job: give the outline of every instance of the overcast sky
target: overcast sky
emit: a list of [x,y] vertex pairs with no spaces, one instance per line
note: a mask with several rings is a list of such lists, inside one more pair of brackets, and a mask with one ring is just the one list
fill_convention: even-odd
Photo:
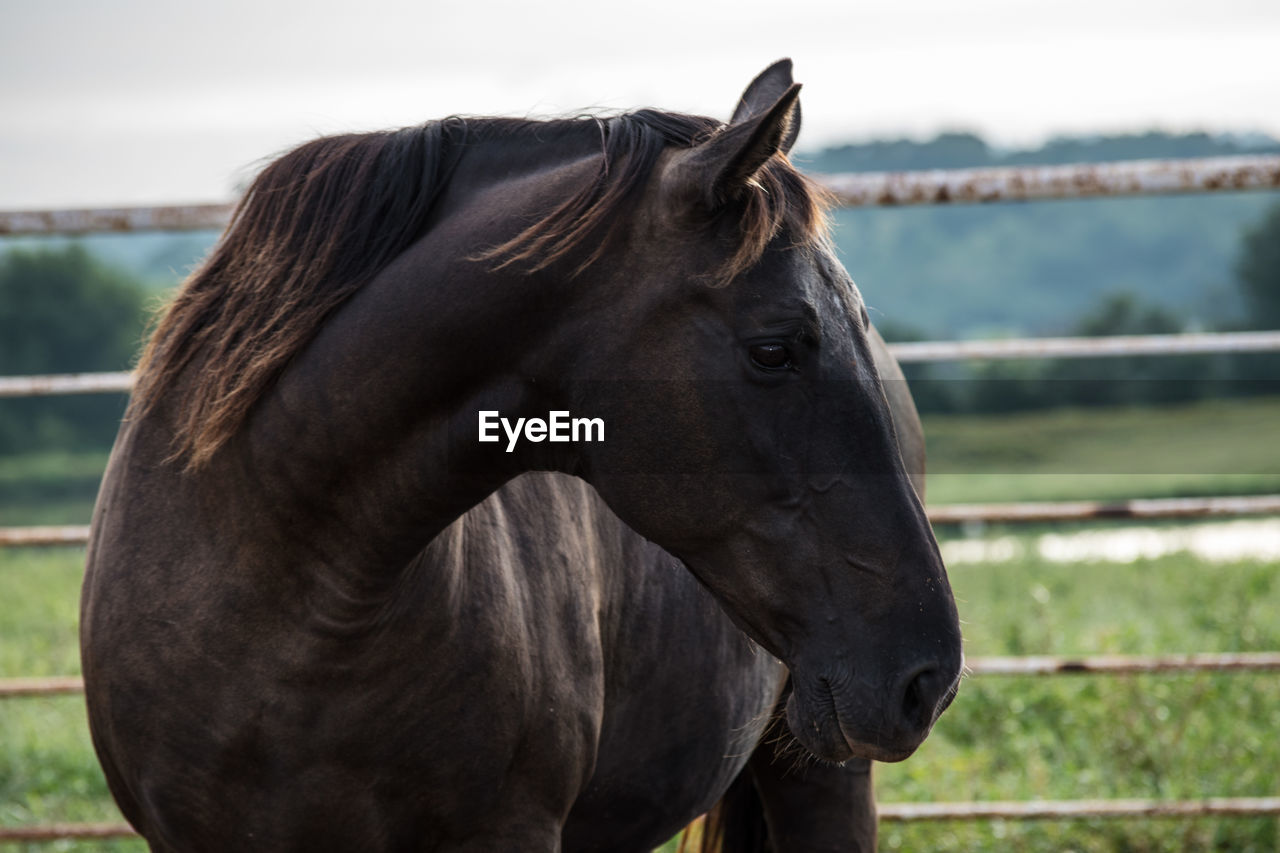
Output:
[[655,106],[726,117],[745,83],[770,61],[790,55],[803,90],[804,125],[799,148],[902,134],[923,138],[945,129],[974,130],[1001,144],[1037,143],[1054,134],[1165,129],[1280,133],[1280,0],[971,0],[630,0],[626,4],[580,0],[345,0],[0,0],[0,209],[225,200],[258,160],[320,133],[406,125],[450,114],[550,115],[596,108]]

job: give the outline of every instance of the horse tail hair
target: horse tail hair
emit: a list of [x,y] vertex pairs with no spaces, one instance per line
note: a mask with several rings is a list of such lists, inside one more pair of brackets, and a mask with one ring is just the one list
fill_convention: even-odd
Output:
[[744,769],[730,786],[721,799],[707,814],[704,822],[701,842],[698,853],[773,853],[774,849],[769,840],[763,805],[749,772]]

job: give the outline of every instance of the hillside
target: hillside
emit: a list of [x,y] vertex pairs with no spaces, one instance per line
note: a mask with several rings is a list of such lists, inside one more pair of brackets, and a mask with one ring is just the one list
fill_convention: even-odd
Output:
[[991,146],[979,136],[968,133],[943,133],[928,141],[900,139],[871,141],[830,147],[814,152],[798,152],[794,160],[803,168],[815,172],[901,171],[1027,165],[1048,165],[1082,162],[1107,162],[1140,159],[1191,158],[1280,152],[1280,141],[1261,134],[1236,134],[1212,135],[1204,133],[1174,134],[1152,131],[1141,134],[1053,138],[1037,148],[1003,149]]
[[1280,193],[1088,200],[976,206],[840,210],[835,214],[836,240],[842,260],[863,291],[877,323],[913,329],[927,337],[975,337],[993,334],[1050,334],[1066,332],[1078,318],[1109,294],[1128,293],[1175,313],[1192,326],[1211,327],[1233,322],[1240,312],[1232,271],[1242,230],[1260,219]]
[[[1239,315],[1232,270],[1241,231],[1259,220],[1270,205],[1280,202],[1280,192],[1153,197],[945,207],[838,210],[836,240],[842,259],[887,328],[933,337],[968,337],[1007,333],[1052,334],[1067,331],[1076,319],[1107,295],[1126,292],[1174,312],[1194,328],[1232,323]],[[971,134],[943,134],[930,141],[888,140],[836,147],[796,157],[801,167],[813,172],[890,171],[1118,161],[1135,159],[1225,156],[1280,152],[1280,141],[1257,135],[1211,136],[1204,133],[1177,135],[1154,132],[1137,135],[1055,139],[1036,149],[1000,150]]]

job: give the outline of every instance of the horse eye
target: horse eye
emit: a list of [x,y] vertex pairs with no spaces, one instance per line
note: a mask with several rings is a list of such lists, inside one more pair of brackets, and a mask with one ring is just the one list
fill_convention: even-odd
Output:
[[752,361],[756,366],[766,370],[781,370],[791,366],[791,354],[785,345],[776,343],[754,345],[750,347],[749,353]]

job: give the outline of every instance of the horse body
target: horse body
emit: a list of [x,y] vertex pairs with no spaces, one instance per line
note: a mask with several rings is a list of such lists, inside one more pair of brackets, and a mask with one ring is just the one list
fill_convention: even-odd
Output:
[[[754,256],[742,259],[739,219],[712,214],[747,183],[789,176],[771,157],[793,137],[794,88],[776,65],[747,90],[734,124],[705,143],[662,150],[626,205],[631,225],[616,239],[602,219],[567,241],[530,240],[554,262],[533,269],[476,260],[548,214],[548,202],[580,194],[601,172],[599,138],[579,122],[518,134],[503,124],[426,162],[439,173],[413,240],[351,293],[336,301],[213,449],[186,465],[174,454],[190,404],[219,362],[199,336],[219,322],[201,314],[183,334],[159,330],[158,340],[193,348],[121,428],[95,511],[82,604],[82,654],[91,729],[111,789],[125,815],[156,850],[645,850],[712,805],[750,761],[776,839],[820,804],[797,796],[760,737],[781,698],[790,728],[803,745],[830,760],[906,757],[954,692],[960,644],[945,574],[902,462],[876,364],[886,357],[841,269],[778,216]],[[476,441],[477,411],[531,416],[565,408],[603,418],[610,432],[598,448],[528,443],[512,453]],[[867,809],[868,781],[856,760],[846,768],[813,767],[807,786]],[[250,306],[268,337],[281,335],[285,309]],[[235,352],[261,348],[241,326],[223,330]],[[203,311],[231,311],[244,295],[230,286]],[[709,285],[728,264],[733,282]],[[623,163],[647,161],[635,145]]]
[[[436,849],[479,836],[492,846],[519,849],[566,834],[565,849],[648,850],[710,806],[747,761],[786,676],[778,661],[752,647],[703,589],[664,552],[624,528],[582,481],[551,473],[526,475],[508,484],[443,531],[397,581],[394,600],[371,625],[333,622],[317,629],[316,591],[284,585],[275,602],[228,579],[209,584],[200,594],[210,618],[192,617],[197,603],[158,583],[149,589],[168,606],[135,613],[126,648],[99,651],[129,663],[113,672],[101,714],[109,715],[113,748],[103,761],[123,811],[157,849]],[[279,611],[292,611],[300,624],[292,631],[272,627],[227,641],[224,622],[232,612],[240,625],[278,621]],[[100,608],[112,608],[123,584],[97,590]],[[565,818],[574,803],[582,819]]]

